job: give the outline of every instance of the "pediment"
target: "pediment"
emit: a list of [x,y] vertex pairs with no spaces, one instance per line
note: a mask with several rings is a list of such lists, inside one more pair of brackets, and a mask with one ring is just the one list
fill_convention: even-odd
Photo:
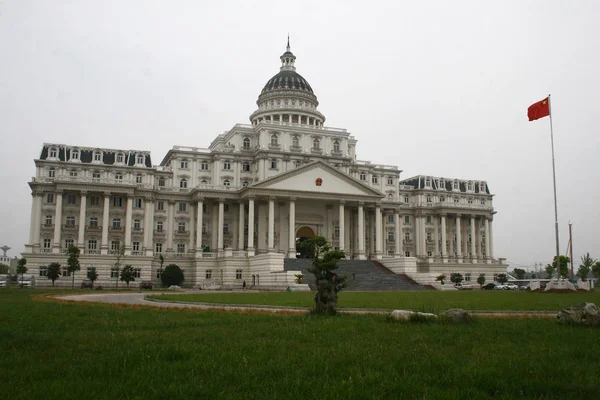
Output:
[[253,185],[252,188],[256,188],[274,190],[306,192],[311,192],[346,195],[377,197],[380,198],[385,196],[380,192],[371,188],[350,176],[340,171],[321,161],[317,161],[287,172],[286,172]]

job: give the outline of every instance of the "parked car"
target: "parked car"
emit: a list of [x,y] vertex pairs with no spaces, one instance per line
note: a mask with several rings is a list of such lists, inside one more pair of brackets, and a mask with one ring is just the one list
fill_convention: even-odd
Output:
[[1,275],[0,276],[0,288],[8,287],[10,284],[10,279],[9,275],[3,274]]
[[517,290],[518,288],[518,286],[516,284],[512,283],[507,283],[505,284],[504,285],[504,289],[507,290]]
[[87,288],[93,289],[93,283],[89,278],[88,280],[87,278],[82,281],[81,286],[82,289]]
[[505,284],[499,284],[497,285],[492,289],[497,290],[505,290]]
[[140,284],[140,289],[145,289],[152,290],[153,288],[153,283],[150,281],[142,281]]
[[18,284],[25,288],[31,288],[35,287],[35,277],[32,275],[23,275],[25,276],[19,276],[18,278]]
[[484,290],[492,290],[497,286],[493,283],[489,283],[482,286],[483,291]]
[[453,286],[459,290],[472,290],[473,288],[474,287],[470,284],[461,282],[462,283],[457,283]]

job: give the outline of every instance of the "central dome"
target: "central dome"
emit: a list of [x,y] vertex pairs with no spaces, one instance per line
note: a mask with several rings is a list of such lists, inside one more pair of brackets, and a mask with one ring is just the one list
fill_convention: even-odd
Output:
[[261,94],[275,90],[298,90],[314,94],[314,93],[309,83],[299,74],[293,70],[282,70],[270,79],[262,89]]

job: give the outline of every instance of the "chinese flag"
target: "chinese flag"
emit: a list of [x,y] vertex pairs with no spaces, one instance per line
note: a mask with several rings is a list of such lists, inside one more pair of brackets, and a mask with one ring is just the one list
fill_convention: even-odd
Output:
[[546,116],[550,116],[549,101],[549,97],[535,103],[528,108],[527,114],[530,121],[536,120]]

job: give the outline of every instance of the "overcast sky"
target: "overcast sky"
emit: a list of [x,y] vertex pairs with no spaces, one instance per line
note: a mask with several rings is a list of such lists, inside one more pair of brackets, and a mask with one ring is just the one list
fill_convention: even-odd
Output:
[[494,221],[495,256],[507,258],[512,267],[550,261],[555,251],[549,118],[528,122],[526,108],[551,93],[555,139],[561,252],[567,251],[568,221],[572,221],[576,267],[585,251],[600,259],[599,104],[600,82],[600,2],[596,1],[324,1],[283,2],[277,1],[3,0],[0,4],[0,164],[2,181],[0,245],[13,246],[10,256],[22,251],[28,239],[31,202],[29,183],[43,142],[116,148],[150,150],[156,165],[174,144],[207,147],[214,137],[238,123],[247,123],[263,85],[278,71],[289,31],[298,72],[311,83],[329,126],[347,128],[358,140],[358,159],[400,166],[403,179],[418,174],[488,181],[497,211]]

